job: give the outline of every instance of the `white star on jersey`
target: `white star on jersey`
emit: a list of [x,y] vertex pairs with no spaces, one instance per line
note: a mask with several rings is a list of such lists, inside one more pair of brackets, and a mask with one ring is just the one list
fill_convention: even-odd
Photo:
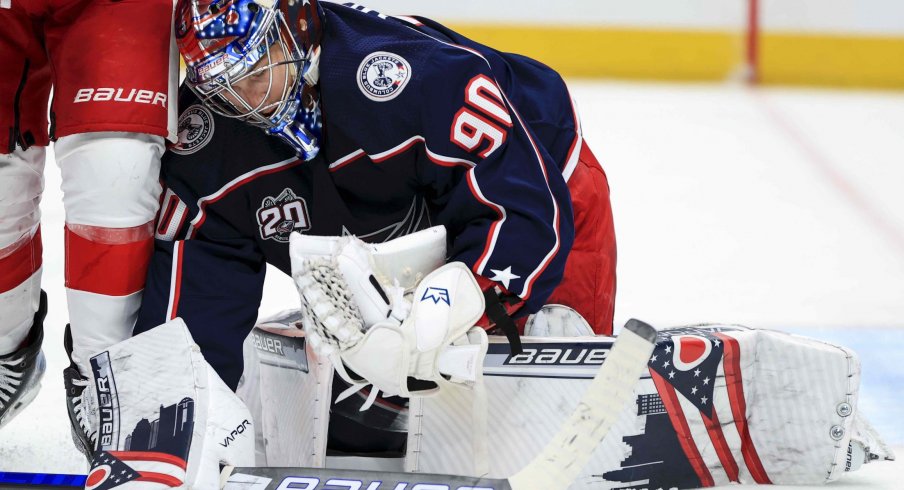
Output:
[[512,273],[511,266],[501,270],[490,269],[495,275],[489,279],[493,281],[501,282],[506,289],[510,289],[510,281],[522,277]]

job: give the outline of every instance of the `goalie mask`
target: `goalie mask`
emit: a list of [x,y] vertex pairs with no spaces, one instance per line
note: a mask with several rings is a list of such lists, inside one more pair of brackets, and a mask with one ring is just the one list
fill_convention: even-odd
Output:
[[318,66],[320,51],[320,12],[317,0],[292,1],[282,0],[180,0],[176,13],[176,36],[180,52],[186,64],[186,83],[205,104],[219,114],[247,122],[283,139],[305,160],[312,160],[319,151],[322,125],[317,84],[319,76]]

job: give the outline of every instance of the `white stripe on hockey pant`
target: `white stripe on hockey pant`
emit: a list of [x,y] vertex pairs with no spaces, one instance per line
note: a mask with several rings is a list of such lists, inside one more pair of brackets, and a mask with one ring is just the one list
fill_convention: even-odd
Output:
[[[175,23],[176,10],[173,8],[173,20],[170,24],[172,28],[170,35],[169,66],[168,80],[167,111],[167,140],[174,144],[178,142],[178,99],[180,71],[180,57],[176,40],[175,31],[176,21]],[[177,0],[173,0],[173,6],[175,7]]]

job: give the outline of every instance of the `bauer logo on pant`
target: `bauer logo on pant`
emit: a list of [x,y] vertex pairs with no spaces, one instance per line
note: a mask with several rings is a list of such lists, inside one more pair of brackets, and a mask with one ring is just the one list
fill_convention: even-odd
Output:
[[115,87],[102,87],[100,88],[82,88],[78,90],[72,103],[98,102],[120,102],[144,104],[158,105],[164,108],[167,108],[167,95],[162,92],[156,92],[151,90],[130,88]]
[[182,155],[192,154],[204,147],[210,140],[214,131],[214,123],[212,115],[208,109],[201,105],[196,104],[189,107],[180,115],[178,126],[178,142],[170,149],[175,153]]

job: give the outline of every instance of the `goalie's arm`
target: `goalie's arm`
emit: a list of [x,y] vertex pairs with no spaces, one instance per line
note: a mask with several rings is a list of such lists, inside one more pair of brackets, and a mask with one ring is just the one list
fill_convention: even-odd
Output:
[[251,240],[237,238],[213,242],[197,239],[171,241],[155,240],[155,251],[150,264],[143,300],[135,330],[135,335],[180,316],[185,322],[204,356],[230,388],[235,389],[242,372],[242,342],[254,326],[262,294],[266,265],[262,255]]
[[478,278],[485,278],[481,285],[486,291],[490,280],[508,295],[524,302],[525,309],[517,314],[538,311],[561,281],[574,238],[574,224],[570,194],[563,176],[554,160],[496,80],[496,76],[487,59],[474,50],[442,44],[431,58],[436,64],[433,77],[421,83],[424,99],[436,102],[422,106],[422,124],[428,152],[420,162],[420,177],[436,210],[435,223],[445,225],[449,233],[449,259],[466,263]]

